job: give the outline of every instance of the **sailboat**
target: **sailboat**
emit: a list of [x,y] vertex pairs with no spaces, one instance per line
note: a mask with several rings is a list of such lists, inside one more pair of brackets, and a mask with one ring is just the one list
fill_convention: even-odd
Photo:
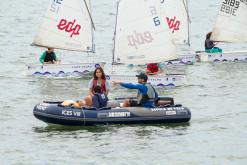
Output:
[[[143,4],[149,4],[149,6],[139,6],[140,1],[120,0],[118,4],[116,24],[114,39],[114,44],[113,63],[121,63],[130,64],[141,65],[149,63],[160,63],[165,61],[169,61],[173,60],[178,59],[177,51],[173,39],[176,39],[177,43],[181,42],[182,34],[172,36],[171,29],[175,28],[174,31],[178,28],[177,25],[173,28],[171,21],[173,20],[167,20],[170,22],[170,28],[166,20],[171,18],[166,17],[165,9],[164,5],[162,1],[156,1],[145,3]],[[170,75],[166,74],[161,75],[155,75],[149,76],[149,81],[152,85],[157,86],[177,86],[182,85],[185,76],[182,74],[172,74]],[[114,73],[108,76],[108,80],[121,80],[127,82],[136,82],[135,73],[131,74],[130,73],[124,74]],[[187,14],[186,17],[187,20]]]
[[[94,43],[94,26],[91,15],[91,5],[90,0],[51,0],[49,4],[48,8],[44,16],[43,21],[39,28],[38,32],[35,37],[32,45],[43,47],[51,47],[57,49],[67,50],[71,51],[90,52],[94,52],[95,48]],[[89,62],[89,63],[62,64],[52,64],[43,65],[31,64],[27,64],[29,74],[43,76],[41,75],[64,76],[74,76],[72,75],[80,76],[85,75],[95,70],[95,68],[100,66],[103,67],[105,63],[101,62],[93,63]]]
[[[211,38],[210,39],[216,42],[221,42],[236,43],[247,42],[247,30],[246,32],[247,26],[247,1],[245,0],[238,0],[234,1],[228,0],[221,0],[221,3],[216,22],[212,32]],[[203,52],[197,54],[199,61],[206,62],[230,61],[247,61],[247,50],[243,50],[245,51],[237,51],[218,53],[209,53]]]

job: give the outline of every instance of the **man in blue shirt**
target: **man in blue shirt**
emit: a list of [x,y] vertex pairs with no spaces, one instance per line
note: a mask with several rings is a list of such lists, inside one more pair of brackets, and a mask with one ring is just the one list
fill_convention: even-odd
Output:
[[145,73],[141,73],[135,77],[139,78],[138,79],[138,84],[126,83],[117,81],[113,81],[114,86],[115,85],[118,84],[122,86],[123,87],[130,89],[138,89],[137,99],[128,99],[124,101],[123,107],[136,106],[141,106],[149,108],[150,107],[154,107],[155,105],[155,101],[157,100],[158,96],[157,92],[155,90],[152,85],[147,83],[148,78],[146,74]]

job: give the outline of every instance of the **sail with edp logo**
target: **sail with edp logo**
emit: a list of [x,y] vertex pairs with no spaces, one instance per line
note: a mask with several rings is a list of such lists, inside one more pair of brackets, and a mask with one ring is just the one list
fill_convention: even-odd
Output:
[[[246,0],[221,0],[217,18],[215,24],[213,28],[211,37],[210,39],[215,42],[230,43],[242,43],[247,42],[247,2]],[[247,61],[247,50],[243,50],[231,51],[228,52],[223,50],[223,52],[207,52],[209,53],[203,52],[198,54],[199,61],[206,62],[232,61],[234,62],[239,61]]]
[[[93,21],[91,15],[91,4],[90,0],[51,0],[48,6],[48,8],[44,16],[43,20],[35,37],[32,45],[43,47],[49,47],[57,49],[90,53],[92,53],[95,51],[94,40],[94,26]],[[29,74],[33,75],[44,76],[71,76],[78,76],[80,77],[94,71],[96,67],[104,66],[104,62],[93,62],[89,61],[88,63],[59,64],[46,64],[44,65],[28,64],[28,70]]]

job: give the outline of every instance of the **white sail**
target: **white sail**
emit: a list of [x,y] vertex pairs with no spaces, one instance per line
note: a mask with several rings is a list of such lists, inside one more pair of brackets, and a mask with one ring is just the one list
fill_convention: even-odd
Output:
[[188,5],[186,0],[161,0],[161,5],[162,15],[166,21],[172,33],[172,37],[176,45],[177,44],[189,44],[189,21],[190,23],[188,12]]
[[246,42],[247,40],[247,0],[222,0],[221,3],[220,8],[216,22],[216,23],[213,29],[211,38],[213,41],[232,42]]
[[33,44],[39,46],[50,47],[69,50],[82,51],[93,51],[93,26],[90,13],[90,0],[51,0],[45,15],[42,23],[37,34],[34,39]]
[[175,47],[172,41],[170,29],[166,26],[162,26],[164,21],[160,15],[160,0],[123,0],[119,2],[118,8],[117,21],[115,35],[115,39],[114,56],[115,62],[123,63],[142,64],[156,62],[166,61],[176,59],[177,55]]

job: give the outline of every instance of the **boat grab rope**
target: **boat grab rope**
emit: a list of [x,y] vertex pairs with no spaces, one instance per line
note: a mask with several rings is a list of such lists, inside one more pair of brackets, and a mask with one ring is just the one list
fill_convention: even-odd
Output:
[[86,122],[85,121],[85,113],[82,107],[81,109],[83,113],[84,123],[84,127],[85,125]]

